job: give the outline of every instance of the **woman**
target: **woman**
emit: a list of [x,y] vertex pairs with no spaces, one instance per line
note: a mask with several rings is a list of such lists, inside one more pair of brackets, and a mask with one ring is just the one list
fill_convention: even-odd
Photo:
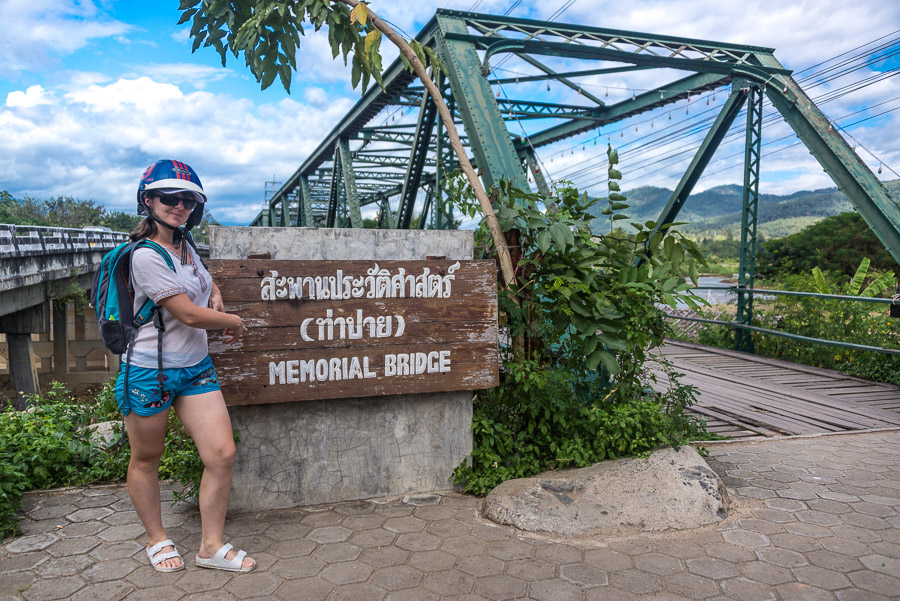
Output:
[[[172,406],[185,429],[195,442],[204,466],[199,492],[202,538],[196,561],[197,566],[242,572],[253,570],[256,564],[244,551],[236,552],[223,541],[224,524],[230,495],[235,447],[230,419],[208,351],[206,330],[222,328],[231,343],[247,332],[239,315],[225,313],[221,294],[184,234],[201,220],[206,197],[199,179],[192,168],[178,161],[159,160],[144,172],[137,191],[138,213],[147,217],[131,233],[132,240],[151,240],[163,249],[141,246],[134,251],[131,270],[136,309],[148,298],[160,307],[164,326],[161,375],[158,368],[158,330],[152,326],[140,327],[129,354],[122,354],[128,364],[127,395],[124,386],[124,365],[117,380],[116,397],[124,417],[132,454],[126,479],[132,503],[148,534],[147,556],[156,571],[169,572],[184,569],[183,560],[162,526],[158,472],[169,412]],[[171,261],[167,262],[161,253],[169,252]]]

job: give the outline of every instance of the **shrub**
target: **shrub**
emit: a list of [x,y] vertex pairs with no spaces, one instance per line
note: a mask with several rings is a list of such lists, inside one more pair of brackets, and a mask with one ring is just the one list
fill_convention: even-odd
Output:
[[[0,414],[0,538],[17,534],[19,518],[17,512],[23,492],[65,486],[80,486],[102,481],[116,481],[125,479],[131,452],[127,444],[107,446],[92,430],[82,428],[93,423],[120,419],[114,393],[115,379],[111,379],[96,395],[92,402],[77,402],[63,385],[55,382],[46,394],[34,395],[27,399],[28,410],[20,412],[10,408]],[[196,497],[203,469],[196,447],[181,425],[173,410],[170,414],[164,453],[160,463],[160,479],[171,479],[176,486],[174,501]],[[116,424],[114,431],[121,435],[120,425]]]

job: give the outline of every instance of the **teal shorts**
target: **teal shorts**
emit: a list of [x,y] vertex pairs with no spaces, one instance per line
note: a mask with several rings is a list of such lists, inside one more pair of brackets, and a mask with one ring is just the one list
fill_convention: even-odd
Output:
[[[172,368],[163,370],[163,383],[164,393],[160,396],[160,384],[157,376],[158,370],[154,368],[121,365],[116,382],[115,394],[119,409],[123,415],[127,415],[132,411],[141,416],[149,416],[157,414],[169,408],[176,397],[195,395],[220,390],[216,373],[210,357],[208,356],[198,364],[185,368]],[[128,393],[126,398],[124,386],[126,367],[128,371]]]

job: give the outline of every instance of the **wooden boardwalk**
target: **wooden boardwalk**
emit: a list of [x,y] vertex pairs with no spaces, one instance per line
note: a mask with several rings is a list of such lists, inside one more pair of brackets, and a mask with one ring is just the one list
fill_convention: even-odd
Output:
[[[734,437],[796,435],[894,427],[900,427],[900,387],[871,382],[832,371],[728,350],[669,340],[660,351],[674,365],[677,372],[684,374],[680,382],[698,387],[698,400],[691,410],[705,418],[710,431]],[[666,389],[667,382],[657,366],[655,370],[660,381],[653,387],[661,391]]]

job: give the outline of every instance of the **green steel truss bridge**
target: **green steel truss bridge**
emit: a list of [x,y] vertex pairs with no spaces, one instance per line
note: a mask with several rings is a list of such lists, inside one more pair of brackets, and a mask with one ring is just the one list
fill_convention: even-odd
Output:
[[[448,71],[435,77],[457,124],[465,131],[463,141],[487,188],[504,178],[546,193],[550,192],[535,150],[728,85],[731,91],[660,216],[657,223],[673,222],[728,131],[742,111],[746,117],[740,287],[753,287],[764,97],[774,106],[895,258],[900,263],[900,206],[773,54],[774,49],[439,9],[415,39],[435,50]],[[376,205],[379,228],[410,228],[416,211],[419,228],[453,228],[453,214],[441,195],[441,180],[459,166],[439,119],[421,84],[398,59],[383,73],[385,91],[373,85],[299,168],[267,200],[265,207],[250,225],[271,226],[363,227],[362,207]],[[662,74],[677,73],[674,80],[610,105],[578,82],[584,78],[641,70],[663,70]],[[515,92],[517,83],[552,82],[577,92],[579,104],[560,104],[496,96],[491,85]],[[497,68],[510,54],[529,65],[530,75],[501,77]],[[740,298],[738,321],[750,322],[752,295]],[[383,118],[389,111],[410,113],[415,119]],[[552,69],[548,63],[578,65],[576,70]],[[526,136],[522,122],[533,125]]]

